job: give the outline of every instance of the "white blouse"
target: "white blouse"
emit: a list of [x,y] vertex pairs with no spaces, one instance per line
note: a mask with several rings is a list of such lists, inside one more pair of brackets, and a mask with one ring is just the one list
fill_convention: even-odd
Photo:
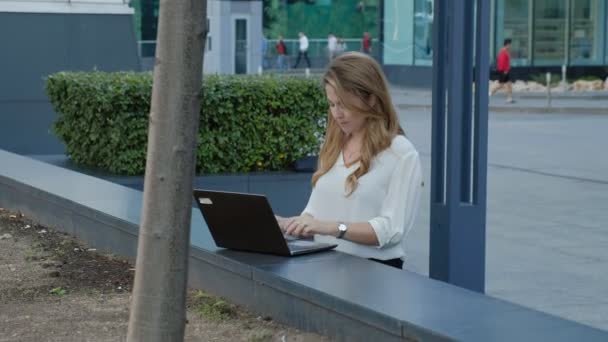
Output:
[[307,213],[319,220],[349,223],[366,221],[370,223],[377,237],[380,246],[364,245],[326,235],[315,235],[315,241],[338,244],[337,250],[364,258],[373,258],[384,260],[404,257],[405,253],[403,241],[413,224],[421,193],[422,182],[421,165],[418,153],[411,142],[401,134],[393,139],[391,146],[376,156],[372,162],[368,172],[358,179],[358,186],[350,196],[346,196],[345,179],[360,166],[358,162],[346,168],[341,152],[333,167],[319,179],[313,189],[308,203],[302,214]]

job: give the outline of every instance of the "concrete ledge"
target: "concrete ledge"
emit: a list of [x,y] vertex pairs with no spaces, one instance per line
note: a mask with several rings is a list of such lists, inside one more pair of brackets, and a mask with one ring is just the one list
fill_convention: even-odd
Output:
[[[298,168],[305,171],[295,172],[288,171],[280,172],[257,172],[234,174],[227,174],[205,175],[195,177],[194,184],[195,188],[240,192],[247,192],[264,194],[268,199],[275,212],[283,216],[291,216],[299,214],[306,205],[311,191],[310,180],[312,176],[312,171],[308,171],[317,160],[313,158],[302,159]],[[57,166],[105,180],[137,190],[143,190],[144,178],[140,176],[124,176],[107,173],[99,170],[80,166],[75,164],[65,155],[33,155],[32,158]]]
[[[606,332],[446,284],[409,272],[401,271],[334,251],[292,258],[223,250],[216,247],[199,212],[193,210],[189,286],[203,288],[264,315],[305,330],[320,332],[341,341],[393,341],[416,340],[440,341],[453,340],[490,341],[514,340],[569,341],[573,340],[606,341],[608,336]],[[86,175],[0,150],[0,206],[21,212],[40,223],[65,230],[93,246],[132,258],[136,255],[137,235],[142,198],[142,192]]]

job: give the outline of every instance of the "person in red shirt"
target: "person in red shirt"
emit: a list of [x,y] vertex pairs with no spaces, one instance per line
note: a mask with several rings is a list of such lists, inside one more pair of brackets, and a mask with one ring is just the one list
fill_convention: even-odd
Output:
[[498,74],[499,78],[498,80],[499,82],[498,86],[490,90],[490,97],[499,90],[505,86],[507,93],[507,103],[513,103],[514,101],[512,95],[512,85],[510,71],[510,51],[512,40],[508,38],[504,40],[503,48],[499,52],[496,62],[496,70]]
[[283,40],[283,36],[278,36],[278,41],[276,45],[277,61],[277,67],[280,71],[284,71],[286,68],[285,57],[287,54],[287,48]]
[[366,53],[367,54],[371,54],[372,50],[371,46],[372,42],[371,38],[368,32],[364,32],[362,42],[362,52]]

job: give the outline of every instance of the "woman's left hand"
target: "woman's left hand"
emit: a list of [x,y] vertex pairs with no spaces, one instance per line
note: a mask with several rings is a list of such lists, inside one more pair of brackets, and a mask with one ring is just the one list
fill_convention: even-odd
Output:
[[289,218],[289,222],[285,226],[284,232],[288,234],[294,236],[306,237],[310,237],[316,234],[329,234],[326,228],[326,224],[325,223],[315,219],[311,216],[307,215],[298,216]]

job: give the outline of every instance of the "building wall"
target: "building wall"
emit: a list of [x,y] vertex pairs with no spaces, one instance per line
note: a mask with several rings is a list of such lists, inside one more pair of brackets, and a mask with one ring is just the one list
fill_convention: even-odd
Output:
[[0,1],[0,40],[2,44],[2,52],[0,56],[0,136],[0,148],[20,154],[59,154],[64,152],[64,145],[51,133],[51,127],[57,115],[53,110],[46,95],[44,78],[50,74],[65,70],[103,70],[107,71],[128,70],[140,70],[132,24],[132,11],[122,1],[106,0],[110,14],[100,14],[99,2],[91,7],[91,2],[72,1],[73,7],[66,6],[66,1],[47,1],[38,4],[31,2],[29,8],[6,1]]
[[207,2],[207,15],[209,22],[209,29],[205,49],[203,69],[203,74],[211,74],[216,73],[221,69],[219,65],[221,60],[222,46],[220,39],[221,26],[220,17],[220,2],[211,0]]
[[25,0],[0,0],[0,12],[9,13],[51,13],[74,14],[133,14],[133,10],[127,6],[128,1],[124,0]]
[[432,86],[432,68],[427,66],[396,65],[382,65],[383,70],[386,75],[387,79],[391,84],[402,85],[415,88],[419,88],[430,89]]
[[235,19],[247,19],[247,41],[241,45],[245,50],[247,57],[246,73],[256,73],[262,62],[262,1],[227,1],[213,0],[208,2],[208,15],[210,22],[210,32],[211,50],[206,48],[205,58],[203,68],[204,74],[236,74],[235,65],[236,42]]

